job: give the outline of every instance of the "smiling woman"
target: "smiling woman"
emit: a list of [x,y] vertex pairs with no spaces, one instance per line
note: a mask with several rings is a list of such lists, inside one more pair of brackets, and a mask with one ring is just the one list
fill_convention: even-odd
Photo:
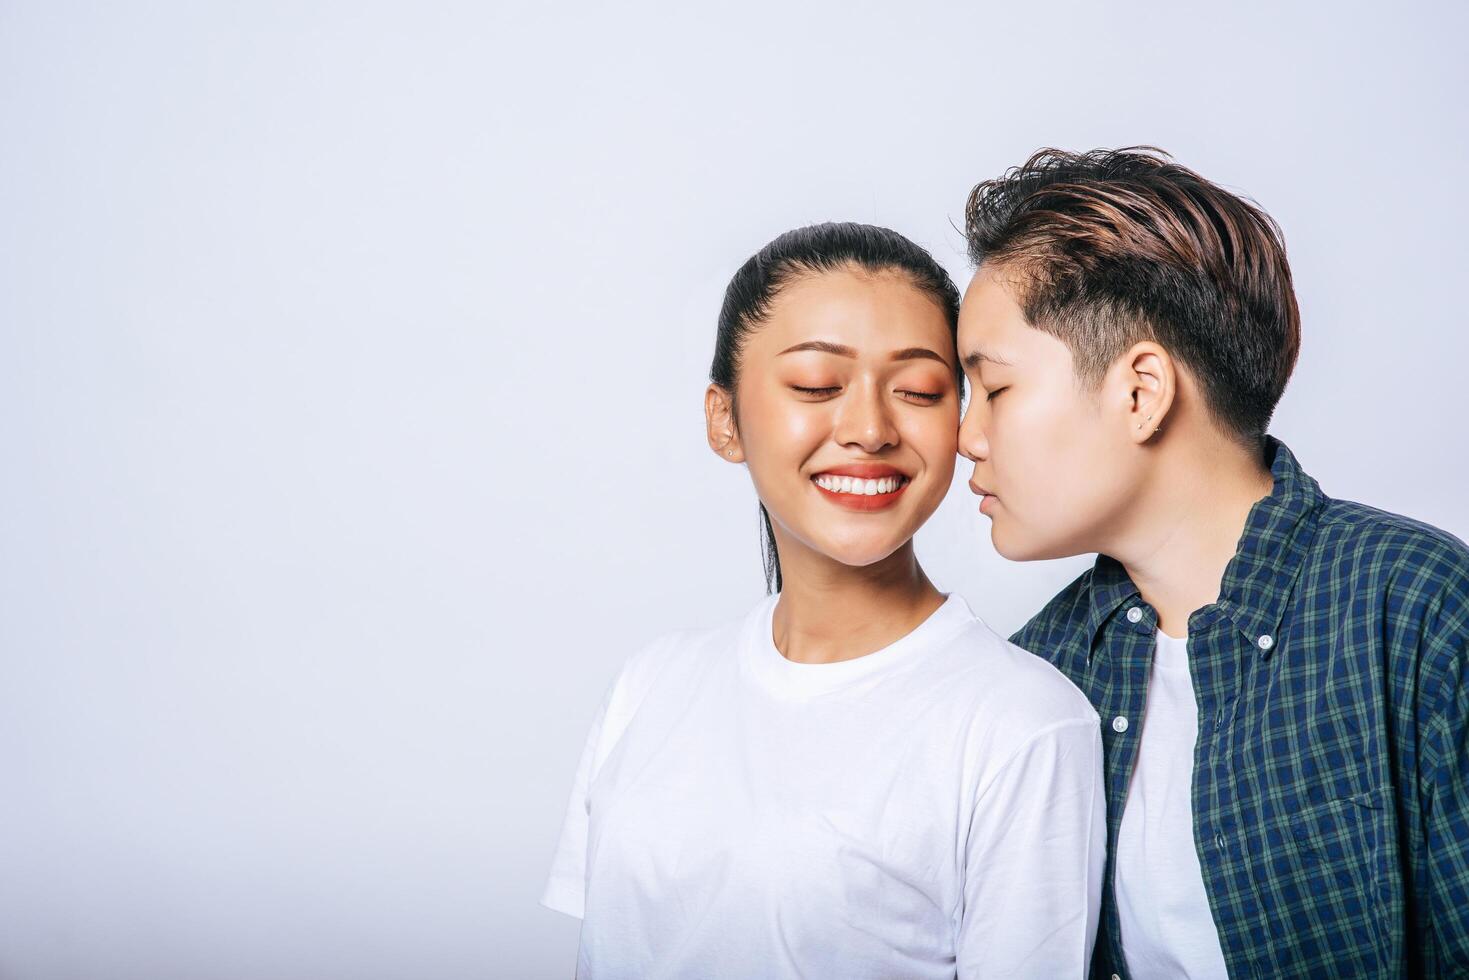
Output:
[[914,555],[913,536],[941,502],[954,472],[962,379],[955,346],[959,296],[948,276],[923,249],[889,229],[830,223],[786,233],[744,263],[727,289],[705,403],[708,445],[722,458],[747,468],[760,500],[771,594],[741,621],[714,630],[665,636],[629,660],[609,692],[588,736],[543,904],[583,918],[578,973],[600,977],[968,977],[982,975],[1082,976],[1093,944],[1105,840],[1098,718],[1081,694],[1049,665],[998,637],[958,598],[932,585]]
[[[879,561],[913,565],[911,537],[938,505],[953,476],[961,378],[953,346],[959,294],[947,275],[924,250],[888,229],[846,224],[806,227],[779,237],[739,269],[726,295],[705,407],[711,447],[733,461],[747,463],[761,503],[769,585],[778,592],[790,562],[828,559],[863,568]],[[845,501],[848,510],[884,515],[882,520],[843,521],[831,514],[815,480],[820,476],[861,478],[864,497],[870,480],[902,478],[905,491]],[[835,492],[856,497],[845,484]]]
[[[889,229],[857,224],[824,224],[784,233],[743,264],[730,283],[721,309],[706,405],[711,446],[733,460],[743,462],[746,446],[739,437],[741,408],[744,430],[759,429],[771,413],[783,419],[790,397],[828,405],[827,413],[844,410],[844,423],[861,422],[860,413],[873,406],[852,405],[865,394],[853,385],[866,381],[870,393],[881,392],[884,398],[940,409],[923,422],[943,440],[946,421],[957,423],[963,375],[953,352],[960,296],[946,272],[923,249]],[[782,586],[781,537],[790,537],[772,525],[763,465],[753,461],[750,469],[760,495],[768,588],[779,592]],[[859,354],[875,354],[882,377],[853,377],[868,366]],[[944,488],[952,475],[954,451],[942,452]],[[943,488],[909,529],[909,536],[934,511]],[[875,478],[877,474],[852,471],[830,475]],[[815,412],[795,419],[832,421]],[[908,478],[886,458],[881,464]],[[778,299],[783,316],[772,317]]]

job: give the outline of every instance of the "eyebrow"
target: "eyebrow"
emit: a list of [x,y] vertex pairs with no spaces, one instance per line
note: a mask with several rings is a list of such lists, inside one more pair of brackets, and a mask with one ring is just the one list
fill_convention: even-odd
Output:
[[[858,352],[853,348],[848,346],[826,341],[814,340],[797,344],[780,352],[777,356],[800,351],[816,351],[849,358],[857,358]],[[898,361],[920,359],[930,359],[950,367],[950,362],[933,350],[921,347],[910,347],[893,352],[889,360]]]
[[977,370],[983,362],[987,362],[1002,366],[1014,366],[1011,362],[992,354],[976,349],[964,356],[963,361],[965,368],[969,370]]

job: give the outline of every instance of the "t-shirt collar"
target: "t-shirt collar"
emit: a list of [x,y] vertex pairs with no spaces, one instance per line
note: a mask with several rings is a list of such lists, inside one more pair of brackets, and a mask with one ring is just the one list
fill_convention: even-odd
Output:
[[806,698],[826,695],[904,667],[940,646],[976,619],[965,600],[956,593],[948,596],[943,604],[912,631],[880,650],[847,660],[817,664],[792,662],[784,657],[774,644],[772,627],[774,611],[779,599],[778,595],[769,597],[754,609],[746,621],[741,653],[751,676],[761,687],[781,698]]

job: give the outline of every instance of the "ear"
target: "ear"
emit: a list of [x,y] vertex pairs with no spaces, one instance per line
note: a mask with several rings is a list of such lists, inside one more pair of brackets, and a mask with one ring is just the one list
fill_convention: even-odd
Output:
[[707,439],[711,449],[724,460],[737,463],[745,461],[735,421],[732,395],[724,388],[716,384],[710,384],[706,390],[704,401]]
[[1173,404],[1177,390],[1177,372],[1173,358],[1164,347],[1152,341],[1143,341],[1133,346],[1121,359],[1124,370],[1123,379],[1128,395],[1129,402],[1127,414],[1128,436],[1136,445],[1150,441],[1161,430]]

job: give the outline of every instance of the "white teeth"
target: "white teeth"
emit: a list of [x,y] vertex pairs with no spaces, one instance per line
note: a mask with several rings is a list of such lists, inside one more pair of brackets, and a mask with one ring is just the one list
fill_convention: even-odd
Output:
[[907,480],[901,477],[894,477],[878,479],[867,479],[825,474],[819,474],[814,479],[818,486],[832,492],[871,496],[892,493],[901,488]]

